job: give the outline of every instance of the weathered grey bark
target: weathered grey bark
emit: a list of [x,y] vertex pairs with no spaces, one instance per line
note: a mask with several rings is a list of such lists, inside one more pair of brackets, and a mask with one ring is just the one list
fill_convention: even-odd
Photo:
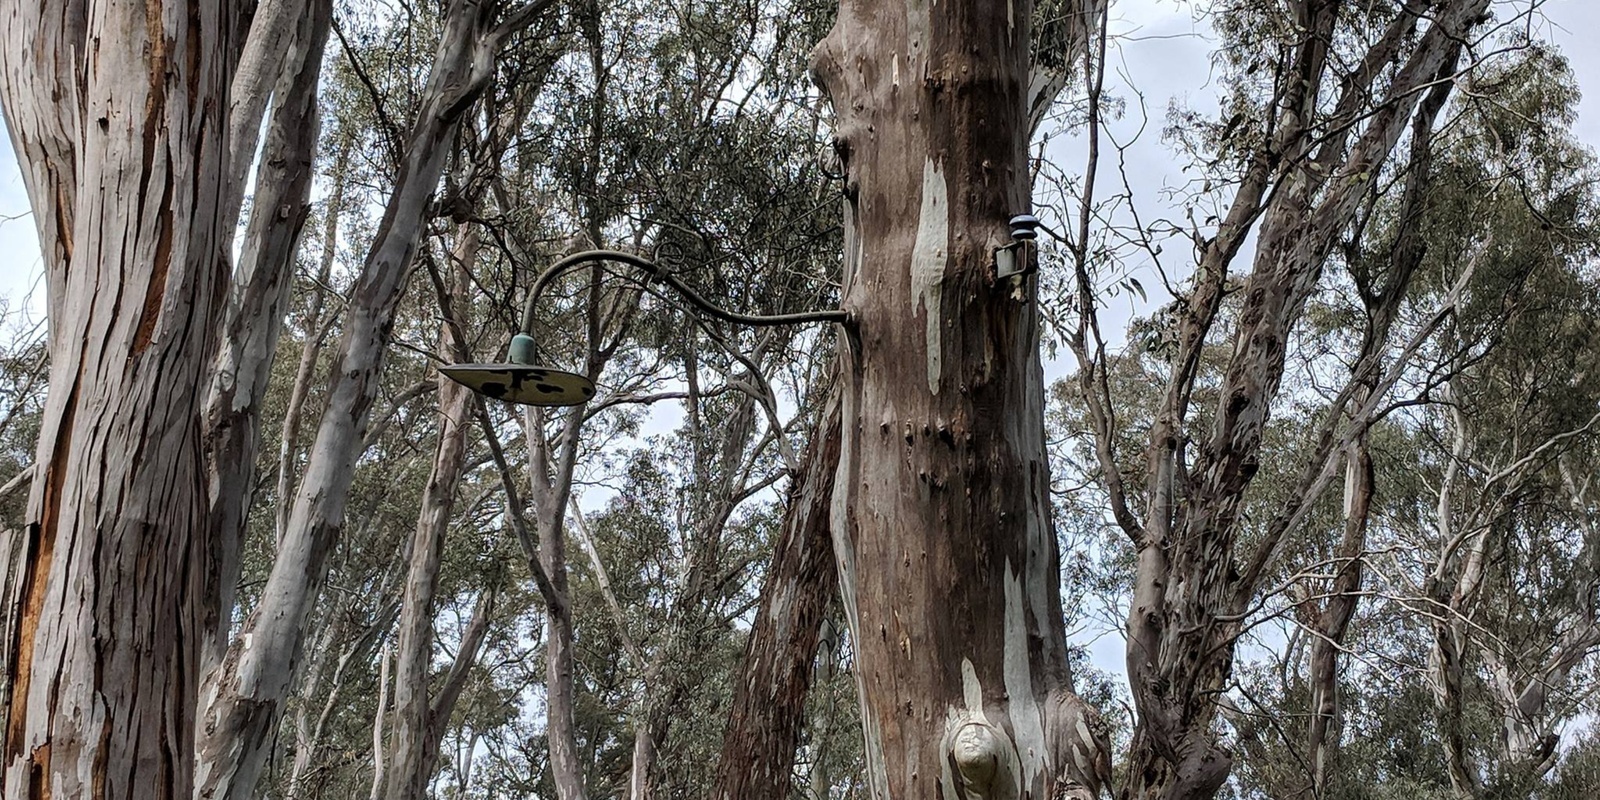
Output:
[[226,103],[236,10],[233,3],[60,2],[10,5],[0,16],[0,96],[40,234],[48,292],[50,387],[39,439],[24,546],[7,554],[21,574],[11,604],[20,611],[8,637],[3,793],[6,797],[185,798],[190,794],[196,682],[208,608],[205,567],[216,555],[207,527],[203,404],[228,285],[227,232],[216,211],[226,189]]
[[1057,544],[1049,522],[1037,305],[1031,281],[994,280],[994,249],[1011,242],[1007,220],[1031,208],[1027,159],[1031,3],[950,2],[935,4],[843,0],[835,27],[813,54],[813,69],[833,102],[836,141],[846,172],[844,307],[854,322],[841,344],[842,435],[831,522],[841,591],[854,645],[864,728],[867,782],[874,798],[973,797],[1002,798],[1092,796],[1108,778],[1106,745],[1071,688],[1059,592]]
[[[452,707],[433,708],[430,699],[435,632],[433,621],[445,537],[454,507],[455,495],[466,466],[466,433],[472,423],[473,401],[470,390],[454,381],[440,380],[438,391],[439,426],[436,452],[412,540],[399,623],[394,672],[394,713],[390,762],[382,796],[388,800],[423,800],[437,757],[437,739],[431,732],[447,720]],[[478,256],[479,236],[475,225],[458,225],[457,241],[451,260],[452,289],[439,297],[443,317],[438,350],[461,363],[471,362],[455,311],[472,288],[469,273]],[[477,654],[463,646],[456,657],[470,665]]]
[[[308,17],[318,18],[327,13],[317,5],[328,5],[324,0],[255,0],[249,22],[249,34],[243,43],[230,87],[228,193],[222,219],[231,229],[237,222],[251,166],[255,159],[263,114],[271,98],[276,97],[278,104],[297,105],[308,102],[314,106],[317,98],[316,83],[312,81],[309,101],[297,94],[284,94],[285,85],[279,76],[301,58],[294,53],[295,48],[305,48],[307,40],[303,36]],[[257,174],[257,192],[275,191],[274,178],[267,170]],[[319,75],[322,47],[319,42],[315,60],[303,65]]]
[[210,527],[217,542],[217,561],[207,572],[214,585],[207,589],[209,608],[206,648],[202,657],[202,675],[219,665],[230,641],[235,591],[239,576],[241,544],[254,491],[260,432],[260,414],[292,285],[298,245],[310,207],[310,193],[319,134],[318,86],[332,12],[332,0],[313,0],[307,14],[301,17],[274,93],[277,97],[258,173],[259,187],[236,274],[236,288],[223,324],[223,335],[206,409]]
[[401,170],[350,303],[329,396],[279,550],[257,606],[230,647],[221,667],[208,677],[202,691],[204,735],[200,743],[197,798],[248,798],[260,774],[302,649],[307,617],[326,573],[327,558],[339,538],[345,506],[396,309],[418,242],[431,212],[431,200],[462,117],[491,77],[495,56],[504,39],[549,6],[547,1],[525,7],[497,26],[501,5],[491,0],[453,0],[444,16],[441,39],[416,121],[407,142]]
[[775,547],[753,628],[750,633],[722,743],[713,800],[739,800],[760,797],[780,798],[791,796],[794,761],[804,726],[804,705],[811,686],[820,628],[837,589],[830,520],[840,444],[839,408],[837,402],[830,403],[807,448],[801,471],[795,475],[789,490],[780,539]]

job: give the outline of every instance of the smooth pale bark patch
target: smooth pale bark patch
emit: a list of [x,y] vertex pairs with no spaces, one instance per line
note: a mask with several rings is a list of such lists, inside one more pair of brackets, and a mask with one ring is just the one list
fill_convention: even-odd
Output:
[[941,311],[942,287],[948,262],[949,218],[948,188],[941,167],[931,157],[926,160],[923,175],[922,201],[911,265],[911,280],[913,301],[922,307],[925,315],[925,337],[928,388],[931,393],[937,396],[942,372],[942,354],[941,329],[943,322]]
[[[1003,670],[1005,688],[1009,697],[1035,697],[1034,682],[1030,666],[1028,632],[1025,616],[1024,586],[1009,559],[1006,566]],[[1044,727],[1038,704],[1030,703],[1016,703],[1011,706],[1011,718],[1018,754],[1022,762],[1024,783],[1029,785],[1046,768],[1045,757],[1047,752]]]

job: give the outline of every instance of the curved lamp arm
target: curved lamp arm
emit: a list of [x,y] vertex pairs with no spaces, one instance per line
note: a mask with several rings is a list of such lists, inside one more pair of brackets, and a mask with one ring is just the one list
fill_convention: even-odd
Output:
[[709,315],[727,322],[751,326],[776,326],[820,322],[845,323],[848,318],[846,312],[838,310],[807,312],[773,315],[751,315],[729,311],[714,305],[655,262],[635,254],[612,250],[590,250],[571,254],[554,263],[539,275],[528,295],[523,314],[521,331],[531,336],[537,302],[549,284],[566,272],[587,264],[609,261],[624,263],[644,270],[655,280],[666,284],[697,308]]

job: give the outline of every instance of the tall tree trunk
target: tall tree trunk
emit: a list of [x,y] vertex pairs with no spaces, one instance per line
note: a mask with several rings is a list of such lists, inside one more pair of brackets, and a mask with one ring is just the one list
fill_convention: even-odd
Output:
[[[435,638],[434,615],[445,538],[466,461],[466,432],[472,421],[472,392],[454,381],[440,380],[438,391],[439,423],[438,442],[433,466],[423,494],[417,525],[412,540],[399,626],[394,675],[395,696],[391,756],[383,797],[389,800],[423,800],[438,753],[429,751],[429,729],[434,723],[429,694]],[[457,244],[450,258],[453,288],[440,296],[443,321],[438,351],[462,362],[469,361],[455,309],[471,288],[470,267],[477,259],[480,241],[475,227],[465,223],[458,228]],[[470,659],[473,654],[462,648],[457,657]]]
[[390,648],[385,646],[380,654],[380,669],[378,682],[379,694],[377,709],[374,714],[372,727],[373,767],[373,775],[369,791],[369,800],[380,800],[388,768],[385,750],[384,722],[388,715],[388,700],[390,692],[390,670],[391,658]]
[[6,798],[185,798],[191,791],[197,676],[208,608],[206,567],[217,555],[208,531],[203,407],[228,287],[227,230],[216,212],[226,190],[228,80],[235,40],[234,3],[113,2],[12,3],[0,16],[0,98],[42,239],[49,307],[51,367],[23,546],[6,554],[19,571],[8,649],[3,791]]
[[348,132],[340,135],[331,166],[332,187],[325,204],[322,235],[322,250],[311,305],[302,323],[305,334],[290,396],[281,427],[274,507],[274,542],[281,540],[287,524],[293,492],[294,460],[298,455],[302,415],[327,332],[331,329],[333,318],[323,319],[328,283],[337,253],[339,223],[344,209],[346,189],[350,179],[348,172],[352,142]]
[[836,25],[813,54],[813,68],[831,98],[846,175],[844,306],[853,321],[841,345],[842,433],[831,523],[840,587],[856,653],[868,782],[873,798],[1049,798],[1092,795],[1104,780],[1104,750],[1071,690],[1059,585],[1057,544],[1049,519],[1036,291],[1031,279],[995,280],[995,249],[1012,243],[1008,218],[1030,209],[1028,59],[1032,4],[955,0],[939,3],[843,0]]
[[819,631],[837,587],[830,526],[834,477],[837,471],[840,445],[839,403],[831,401],[805,454],[803,466],[790,488],[780,538],[776,545],[753,627],[748,640],[722,744],[713,800],[741,800],[745,798],[785,798],[791,794],[794,759],[803,729],[805,702],[811,686]]
[[[532,457],[538,565],[548,584],[546,623],[546,732],[557,800],[584,800],[587,796],[582,760],[577,747],[575,724],[576,700],[573,617],[571,612],[564,529],[564,511],[571,493],[571,480],[584,413],[581,406],[569,412],[564,428],[562,456],[552,479],[542,441],[542,427],[535,412],[528,411],[527,426]],[[589,369],[586,374],[598,375],[598,369]]]

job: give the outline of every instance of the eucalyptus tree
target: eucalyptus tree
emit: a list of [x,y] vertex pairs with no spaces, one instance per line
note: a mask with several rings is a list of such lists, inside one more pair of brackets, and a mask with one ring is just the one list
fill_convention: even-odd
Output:
[[840,345],[841,446],[830,521],[861,699],[867,784],[873,797],[946,796],[1046,797],[1093,796],[1109,779],[1106,746],[1088,707],[1072,691],[1057,575],[1059,556],[1049,521],[1037,307],[1032,280],[997,276],[997,250],[1013,242],[1008,220],[1028,209],[1032,3],[887,4],[843,1],[834,27],[813,53],[813,68],[834,109],[833,133],[845,180],[845,266],[841,303],[851,319]]
[[[1345,463],[1355,512],[1364,497],[1362,440],[1418,350],[1462,304],[1470,269],[1454,276],[1406,326],[1393,323],[1413,285],[1403,246],[1396,263],[1358,283],[1370,326],[1353,362],[1306,378],[1338,376],[1333,393],[1289,449],[1270,447],[1272,416],[1284,413],[1286,366],[1307,322],[1306,305],[1328,282],[1326,269],[1342,242],[1360,235],[1367,203],[1395,188],[1395,151],[1403,140],[1413,143],[1409,163],[1425,166],[1428,140],[1454,87],[1496,57],[1502,44],[1486,1],[1359,3],[1314,0],[1274,6],[1222,3],[1208,7],[1209,19],[1224,41],[1219,59],[1231,83],[1218,121],[1177,126],[1178,143],[1195,151],[1203,182],[1193,204],[1218,203],[1216,216],[1186,226],[1196,254],[1193,271],[1172,288],[1173,301],[1157,324],[1156,390],[1144,429],[1112,391],[1114,363],[1100,330],[1096,280],[1103,277],[1091,246],[1092,196],[1066,239],[1076,315],[1065,336],[1078,361],[1077,391],[1093,441],[1092,458],[1113,518],[1135,553],[1126,660],[1138,717],[1124,791],[1130,797],[1209,797],[1224,785],[1233,759],[1217,738],[1219,695],[1230,686],[1235,644],[1282,559],[1287,541],[1308,518]],[[1351,513],[1344,558],[1362,549],[1361,513]],[[1330,606],[1319,610],[1327,631],[1338,634],[1348,610]],[[1248,241],[1254,241],[1253,265],[1243,271],[1235,266]],[[1091,147],[1098,141],[1098,109],[1090,109]],[[1325,693],[1314,718],[1326,721],[1332,697]],[[1163,264],[1157,244],[1141,237],[1149,257]],[[1345,594],[1352,592],[1360,573],[1344,572]],[[1332,651],[1322,651],[1321,672],[1326,679]]]
[[[1457,784],[1478,776],[1489,796],[1523,796],[1540,785],[1505,781],[1493,740],[1530,742],[1517,750],[1540,754],[1584,690],[1564,684],[1589,648],[1581,604],[1534,625],[1531,614],[1511,624],[1483,620],[1489,609],[1524,608],[1549,591],[1542,584],[1587,580],[1587,556],[1575,527],[1538,511],[1526,530],[1549,531],[1567,544],[1530,547],[1529,552],[1561,554],[1522,574],[1540,576],[1480,607],[1475,599],[1458,613],[1451,598],[1472,537],[1491,536],[1490,557],[1479,568],[1511,569],[1531,533],[1509,534],[1506,525],[1543,504],[1571,505],[1560,491],[1536,500],[1532,483],[1451,491],[1450,518],[1485,512],[1487,516],[1449,524],[1461,540],[1427,535],[1439,485],[1443,466],[1460,460],[1437,448],[1451,436],[1426,432],[1467,410],[1441,388],[1478,374],[1513,350],[1579,366],[1553,381],[1585,381],[1581,339],[1565,341],[1557,308],[1582,307],[1594,296],[1583,275],[1591,246],[1586,160],[1565,142],[1564,68],[1547,45],[1514,36],[1497,40],[1505,49],[1456,81],[1470,92],[1448,106],[1437,85],[1420,99],[1400,161],[1380,171],[1327,260],[1319,285],[1288,341],[1284,396],[1262,431],[1251,491],[1241,499],[1237,536],[1247,544],[1275,541],[1276,552],[1255,586],[1259,593],[1223,619],[1242,635],[1258,625],[1282,625],[1274,655],[1212,685],[1215,707],[1247,767],[1240,785],[1267,796],[1398,796],[1413,791],[1455,794],[1446,775],[1450,748],[1466,749]],[[1157,416],[1142,381],[1157,380],[1179,345],[1166,323],[1181,298],[1153,321],[1134,327],[1132,353],[1098,360],[1100,395],[1117,414],[1110,445],[1133,492],[1150,488],[1129,453]],[[1529,475],[1578,444],[1587,414],[1560,428],[1526,435],[1498,425],[1515,456],[1490,458],[1479,480],[1511,466]],[[1203,425],[1207,407],[1223,413],[1229,353],[1225,341],[1209,341],[1198,352],[1192,402]],[[1499,680],[1507,697],[1559,692],[1552,716],[1527,727],[1513,701],[1493,700],[1486,689]],[[1459,742],[1432,717],[1429,685],[1457,685]],[[1438,649],[1430,621],[1461,633],[1470,653],[1429,662],[1428,651]],[[1250,302],[1246,283],[1227,292],[1219,313],[1229,322]],[[1305,496],[1337,475],[1346,472],[1344,498]],[[1481,666],[1494,653],[1514,653],[1519,666],[1501,672]],[[1566,383],[1555,395],[1583,406],[1584,390]],[[1465,661],[1460,678],[1446,682],[1437,664]],[[1389,756],[1362,739],[1372,735],[1397,743]],[[1542,414],[1529,404],[1518,419],[1536,426]],[[1465,461],[1451,471],[1469,476],[1482,466]],[[1505,709],[1506,724],[1484,723]],[[1426,577],[1438,567],[1443,586]],[[1540,632],[1544,623],[1569,636]]]

